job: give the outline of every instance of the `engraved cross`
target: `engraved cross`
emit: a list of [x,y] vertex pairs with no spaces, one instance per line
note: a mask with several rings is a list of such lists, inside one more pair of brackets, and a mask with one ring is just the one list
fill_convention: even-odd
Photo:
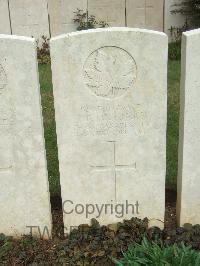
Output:
[[112,164],[108,166],[104,165],[90,165],[90,167],[94,170],[100,171],[105,170],[111,170],[113,172],[115,180],[115,201],[117,197],[117,171],[121,170],[128,169],[136,170],[137,165],[135,161],[133,164],[126,164],[128,165],[122,164],[117,164],[116,161],[116,141],[108,141],[108,142],[113,144],[113,162]]

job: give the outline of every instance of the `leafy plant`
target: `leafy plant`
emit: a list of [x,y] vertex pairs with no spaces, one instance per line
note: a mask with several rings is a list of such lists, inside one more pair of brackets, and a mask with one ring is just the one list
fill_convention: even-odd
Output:
[[12,243],[10,239],[9,241],[9,239],[4,236],[6,235],[0,234],[0,261],[1,263],[4,259],[12,249],[13,244]]
[[176,9],[171,12],[175,14],[179,13],[185,15],[189,24],[191,29],[197,28],[200,27],[200,0],[181,0],[183,1],[179,4],[176,4]]
[[38,63],[41,64],[49,64],[51,62],[50,57],[50,51],[49,42],[49,38],[48,38],[44,36],[42,36],[42,45],[40,48],[38,40],[37,42],[37,49]]
[[64,246],[61,247],[59,254],[63,254],[62,259],[66,258],[65,265],[104,265],[113,265],[111,257],[115,257],[117,258],[121,257],[121,252],[126,251],[131,243],[141,243],[143,236],[146,231],[148,227],[148,219],[140,220],[136,218],[132,218],[131,220],[121,223],[113,224],[107,227],[101,225],[94,219],[91,220],[91,226],[81,225],[70,233],[65,242]]
[[186,246],[182,243],[179,245],[175,244],[171,246],[164,246],[162,243],[158,244],[149,242],[145,237],[141,244],[136,244],[129,248],[127,252],[123,254],[124,258],[119,261],[114,259],[114,262],[119,266],[137,266],[141,265],[164,266],[186,266],[190,265],[192,266],[196,266],[200,265],[200,252],[193,250],[190,246]]
[[104,28],[109,25],[106,22],[102,21],[97,21],[94,15],[88,15],[88,13],[83,11],[84,10],[78,9],[73,13],[75,14],[74,23],[78,25],[77,28],[78,31],[83,30],[98,28]]
[[185,23],[182,27],[172,27],[169,29],[170,31],[172,42],[180,42],[182,37],[182,33],[188,30],[189,30],[189,25],[187,19]]
[[169,43],[169,59],[172,60],[181,60],[181,43],[182,33],[188,30],[189,30],[189,26],[187,20],[186,20],[185,24],[181,27],[172,27],[168,30],[170,30],[171,38],[171,43]]

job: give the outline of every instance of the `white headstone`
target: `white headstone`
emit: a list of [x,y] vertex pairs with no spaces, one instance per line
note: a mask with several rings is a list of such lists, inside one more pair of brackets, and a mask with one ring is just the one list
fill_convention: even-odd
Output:
[[11,34],[10,24],[9,13],[8,4],[8,0],[0,0],[0,34]]
[[48,0],[48,8],[50,17],[51,33],[52,36],[57,36],[57,35],[66,33],[76,31],[77,27],[73,20],[75,16],[75,11],[76,13],[77,9],[83,10],[83,12],[87,12],[87,0],[72,0],[74,1],[68,0],[56,0],[58,1],[52,0]]
[[159,31],[163,31],[163,21],[164,1],[162,0],[127,0],[126,3],[127,27],[134,27],[150,29]]
[[[167,36],[163,33],[144,30],[136,30],[128,28],[108,28],[69,34],[52,39],[51,48],[53,79],[58,143],[62,194],[64,213],[64,223],[67,228],[88,222],[92,218],[97,218],[103,224],[113,223],[134,216],[151,218],[151,225],[163,226],[165,206],[165,169],[167,98]],[[125,211],[126,200],[135,206],[135,213],[130,207],[128,213],[119,218],[110,209],[98,216],[97,210],[86,219],[86,213],[79,214],[75,212],[82,212],[82,207],[75,204],[97,204],[100,209],[103,204],[124,204]],[[136,210],[137,201],[140,209]],[[67,213],[73,209],[72,214]]]
[[88,0],[88,14],[90,15],[94,15],[97,20],[106,22],[110,27],[117,26],[125,26],[125,0]]
[[10,10],[12,29],[12,33],[16,35],[26,36],[31,37],[33,37],[40,41],[40,46],[42,41],[41,38],[43,36],[49,38],[49,24],[48,17],[47,0],[33,0],[35,1],[29,0],[9,0],[10,2]]
[[200,55],[199,51],[200,43],[200,30],[194,30],[183,34],[182,49],[182,71],[181,94],[181,107],[180,130],[179,157],[178,189],[178,207],[177,215],[180,226],[186,224],[184,223],[199,224],[200,222],[200,194],[199,190],[200,186],[200,166],[199,162],[200,154],[200,103],[199,105],[200,97],[200,78],[199,74],[200,68]]
[[[24,234],[29,234],[30,230],[29,226],[36,226],[33,230],[33,235],[38,236],[43,233],[44,228],[48,229],[51,235],[51,220],[47,173],[43,132],[38,74],[36,59],[36,45],[34,40],[30,38],[4,35],[0,35],[0,186],[1,190],[0,197],[0,211],[1,215],[0,224],[0,232],[12,236],[19,237]],[[48,237],[47,230],[44,237]]]

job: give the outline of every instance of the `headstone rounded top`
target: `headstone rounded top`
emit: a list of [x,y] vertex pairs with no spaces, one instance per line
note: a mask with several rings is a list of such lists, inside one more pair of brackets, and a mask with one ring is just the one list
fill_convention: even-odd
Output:
[[104,46],[94,51],[90,54],[86,60],[84,67],[84,78],[86,86],[97,96],[106,98],[111,99],[117,98],[125,94],[132,89],[136,79],[137,73],[137,67],[136,63],[134,59],[128,52],[123,49],[119,47],[113,46]]
[[4,69],[2,65],[0,63],[0,94],[1,94],[7,83],[7,77]]

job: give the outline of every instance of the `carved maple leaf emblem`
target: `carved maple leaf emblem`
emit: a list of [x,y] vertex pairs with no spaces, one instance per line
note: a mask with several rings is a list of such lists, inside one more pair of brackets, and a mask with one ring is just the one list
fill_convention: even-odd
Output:
[[125,51],[119,48],[115,47],[104,47],[104,48],[97,50],[91,57],[88,64],[85,69],[85,76],[87,85],[96,95],[104,97],[112,98],[120,96],[124,94],[131,86],[134,82],[136,74],[136,66],[134,61],[132,57]]

